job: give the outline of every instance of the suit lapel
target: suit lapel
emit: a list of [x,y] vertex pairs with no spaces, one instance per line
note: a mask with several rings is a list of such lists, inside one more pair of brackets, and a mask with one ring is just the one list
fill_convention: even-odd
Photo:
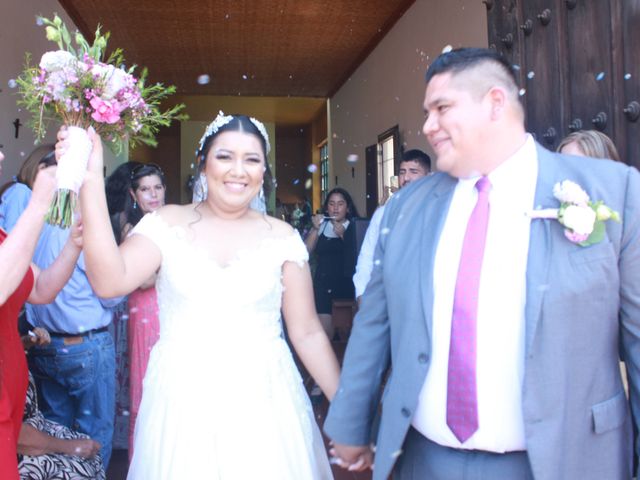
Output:
[[[541,316],[541,307],[545,292],[548,287],[548,276],[552,251],[551,234],[551,224],[558,220],[550,219],[531,219],[529,248],[527,264],[525,317],[526,327],[526,337],[525,341],[526,355],[530,352],[532,345]],[[553,186],[558,180],[558,175],[554,168],[552,154],[536,144],[538,160],[538,175],[534,203],[534,208],[555,208],[560,205],[553,195]]]
[[422,237],[420,243],[420,293],[422,301],[423,315],[427,325],[427,331],[430,339],[432,330],[433,294],[433,274],[436,249],[453,194],[457,180],[443,173],[442,179],[433,189],[431,195],[427,194],[424,199],[426,208],[422,210],[420,230]]

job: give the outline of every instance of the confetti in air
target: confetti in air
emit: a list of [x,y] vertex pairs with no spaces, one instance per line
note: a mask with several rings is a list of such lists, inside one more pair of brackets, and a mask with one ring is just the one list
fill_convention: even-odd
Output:
[[357,154],[349,154],[347,157],[347,162],[351,163],[355,163],[357,162],[359,158]]
[[199,75],[197,79],[197,83],[201,85],[205,85],[209,83],[210,83],[210,76],[207,74],[201,74],[203,75]]
[[604,79],[605,77],[605,72],[601,72],[596,75],[596,81],[600,81]]
[[519,90],[519,96],[524,96],[526,92],[526,89],[523,88]]
[[529,79],[533,79],[535,77],[535,73],[534,71],[530,71],[527,75],[528,80]]
[[311,179],[307,179],[305,182],[305,189],[310,190],[312,186],[312,181]]
[[624,75],[624,79],[627,80],[631,79],[632,77],[633,76],[629,73],[627,73]]
[[16,88],[17,84],[17,83],[15,79],[10,79],[8,82],[9,89],[10,88]]
[[311,173],[315,173],[317,170],[317,166],[314,164],[312,164],[307,167],[307,171]]
[[442,50],[442,52],[443,54],[451,52],[453,49],[454,48],[450,45],[446,45]]

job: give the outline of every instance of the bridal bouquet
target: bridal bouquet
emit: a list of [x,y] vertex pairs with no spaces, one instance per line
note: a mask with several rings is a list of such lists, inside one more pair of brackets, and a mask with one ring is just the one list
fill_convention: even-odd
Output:
[[67,228],[71,225],[77,197],[92,146],[85,129],[91,126],[99,133],[115,154],[120,154],[127,143],[132,147],[140,143],[156,146],[155,134],[161,126],[168,126],[173,119],[181,120],[187,117],[179,113],[185,105],[178,105],[163,112],[160,109],[160,101],[176,91],[174,86],[164,87],[161,83],[150,85],[145,84],[147,72],[144,68],[137,79],[134,75],[135,66],[125,70],[123,52],[117,48],[104,60],[109,33],[102,35],[98,26],[91,46],[79,31],[72,35],[59,17],[55,15],[53,19],[40,18],[39,23],[45,24],[47,39],[56,43],[59,49],[45,53],[37,66],[32,66],[27,53],[25,70],[16,81],[22,98],[18,101],[32,116],[30,123],[39,142],[45,136],[47,123],[52,120],[66,124],[69,129],[69,148],[59,161],[57,173],[58,188],[47,215],[47,222]]

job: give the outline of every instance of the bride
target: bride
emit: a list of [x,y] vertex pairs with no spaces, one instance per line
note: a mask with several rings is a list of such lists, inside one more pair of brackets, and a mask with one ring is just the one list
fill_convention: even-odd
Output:
[[[304,364],[329,399],[335,395],[340,368],[316,314],[306,248],[297,233],[287,224],[250,208],[251,201],[272,184],[267,161],[269,142],[264,126],[253,117],[218,114],[200,141],[198,158],[207,193],[203,201],[183,206],[166,206],[144,217],[118,249],[111,233],[102,177],[102,147],[99,137],[91,130],[93,145],[88,172],[81,191],[84,245],[88,276],[96,293],[104,298],[130,293],[156,272],[161,332],[159,341],[153,348],[143,386],[143,396],[135,429],[134,454],[128,475],[128,480],[197,479],[328,479],[332,477],[322,438],[302,382],[284,338],[280,317],[282,311],[290,341]],[[58,155],[66,148],[66,132],[59,132]]]

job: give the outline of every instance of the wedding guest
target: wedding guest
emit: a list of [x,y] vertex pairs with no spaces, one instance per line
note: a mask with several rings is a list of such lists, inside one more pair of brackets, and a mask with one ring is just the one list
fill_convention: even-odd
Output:
[[572,155],[592,157],[592,158],[611,159],[616,161],[620,161],[619,155],[613,141],[605,134],[596,130],[580,130],[570,134],[561,141],[556,152]]
[[[113,441],[113,449],[127,449],[129,442],[130,410],[129,377],[129,343],[128,339],[129,317],[128,299],[126,297],[113,309],[113,319],[110,329],[113,335],[116,364],[115,411]],[[116,241],[120,242],[123,229],[127,223],[127,206],[131,204],[130,185],[131,169],[141,163],[134,161],[129,161],[119,165],[105,180],[105,193],[114,236]]]
[[[40,407],[46,418],[89,435],[101,444],[101,456],[106,470],[111,456],[115,408],[115,349],[112,336],[108,329],[113,318],[114,310],[123,298],[100,298],[93,291],[87,277],[84,254],[80,254],[75,264],[71,277],[53,301],[46,305],[27,304],[27,321],[31,326],[44,328],[49,331],[52,341],[47,346],[36,346],[31,350],[28,360],[37,385]],[[33,258],[35,264],[45,269],[60,253],[70,235],[70,230],[45,224]],[[112,233],[108,230],[107,235],[113,239]]]
[[[353,281],[355,288],[355,295],[359,302],[370,279],[374,264],[374,254],[380,232],[380,225],[384,211],[384,204],[376,209],[370,221],[359,253],[355,272],[353,276]],[[430,173],[431,167],[431,159],[426,153],[418,149],[412,149],[403,153],[398,172],[398,184],[400,189],[414,181],[424,177]]]
[[306,238],[305,243],[309,252],[315,254],[317,261],[313,282],[316,308],[321,322],[330,339],[333,335],[332,316],[332,303],[334,299],[354,299],[354,286],[352,278],[354,273],[356,256],[355,251],[355,241],[351,237],[353,226],[352,219],[359,216],[349,192],[337,186],[328,193],[321,213],[312,216],[312,227]]
[[[87,175],[82,188],[85,250],[90,279],[97,292],[107,297],[132,292],[156,271],[162,333],[152,352],[145,377],[143,396],[136,424],[134,454],[128,475],[129,480],[192,478],[232,479],[240,469],[246,478],[331,479],[331,471],[311,406],[282,332],[281,311],[287,326],[288,337],[303,363],[330,399],[335,393],[339,366],[315,312],[306,250],[298,234],[287,224],[249,207],[255,198],[261,204],[272,184],[267,159],[270,144],[263,123],[245,116],[219,114],[207,128],[198,148],[198,163],[207,185],[207,196],[200,202],[182,206],[166,206],[144,217],[119,248],[109,234],[109,220],[102,186],[102,145],[98,136],[90,132],[94,142]],[[66,131],[59,132],[60,151],[66,148]]]
[[[142,386],[151,350],[159,338],[160,330],[158,315],[157,293],[155,287],[156,275],[154,272],[140,287],[129,294],[128,302],[129,308],[128,328],[130,397],[129,420],[129,459],[133,458],[134,444],[134,429],[142,395]],[[130,231],[141,219],[143,215],[157,210],[164,205],[166,186],[165,177],[160,167],[154,164],[139,164],[131,170],[129,192],[131,200],[126,211],[127,222],[123,229],[122,242]]]
[[131,202],[130,186],[131,180],[130,178],[132,169],[141,164],[135,161],[131,161],[120,164],[108,177],[105,182],[105,189],[109,214],[111,219],[112,227],[116,241],[121,242],[123,228],[127,223],[127,217],[126,213],[127,207]]
[[9,182],[0,187],[0,227],[9,232],[12,230],[18,219],[28,204],[36,177],[40,170],[56,164],[53,144],[48,144],[39,146],[31,152],[22,165],[17,175]]
[[[105,474],[99,452],[100,444],[83,434],[46,419],[38,408],[37,393],[34,379],[29,371],[29,381],[22,425],[18,440],[18,471],[22,480],[104,480]],[[51,340],[47,330],[34,328],[30,335],[23,336],[22,340],[25,352],[35,345],[47,345]]]
[[[10,480],[18,479],[16,448],[21,426],[28,378],[25,356],[18,332],[18,315],[25,301],[36,303],[46,303],[52,300],[68,279],[80,252],[78,229],[74,230],[74,240],[66,242],[57,259],[46,269],[41,270],[30,262],[55,188],[55,166],[43,170],[37,175],[30,200],[10,234],[0,228],[0,450],[0,478]],[[0,151],[0,172],[4,155]]]

